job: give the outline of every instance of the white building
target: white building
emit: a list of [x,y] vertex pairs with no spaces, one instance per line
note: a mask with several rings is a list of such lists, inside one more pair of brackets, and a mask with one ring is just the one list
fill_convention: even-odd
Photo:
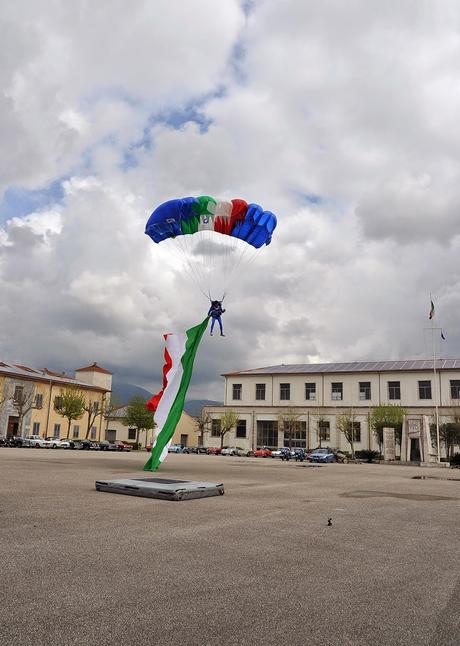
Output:
[[229,373],[225,373],[224,405],[220,407],[205,407],[204,411],[212,418],[212,427],[205,437],[205,446],[219,446],[218,423],[223,411],[230,409],[239,414],[238,426],[225,436],[224,444],[230,446],[236,445],[248,450],[262,446],[277,447],[288,445],[283,431],[278,431],[278,416],[283,411],[290,411],[298,417],[299,425],[293,444],[309,449],[319,445],[321,436],[322,445],[346,450],[350,448],[346,439],[336,426],[337,417],[344,414],[353,416],[355,433],[355,450],[379,448],[369,422],[372,408],[386,404],[400,405],[405,411],[400,451],[401,459],[427,462],[436,461],[436,449],[430,440],[430,424],[435,423],[437,407],[439,425],[460,414],[460,359],[438,359],[434,368],[433,360],[423,360],[281,365]]

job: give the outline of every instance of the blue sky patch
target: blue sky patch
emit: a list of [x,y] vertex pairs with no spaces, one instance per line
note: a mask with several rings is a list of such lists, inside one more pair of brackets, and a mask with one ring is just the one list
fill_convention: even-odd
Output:
[[0,203],[0,221],[4,222],[14,217],[23,217],[31,213],[41,209],[50,204],[54,204],[59,202],[63,199],[64,193],[62,185],[62,178],[53,182],[45,188],[32,190],[19,187],[11,187],[6,190],[3,199]]

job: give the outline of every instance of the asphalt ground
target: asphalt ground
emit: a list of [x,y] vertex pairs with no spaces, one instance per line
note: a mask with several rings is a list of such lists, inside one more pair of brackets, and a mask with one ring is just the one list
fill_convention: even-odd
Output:
[[[451,646],[460,644],[459,521],[460,471],[444,469],[360,464],[309,466],[266,459],[192,455],[170,455],[155,476],[225,483],[225,496],[175,502],[96,492],[95,479],[149,476],[141,471],[148,454],[0,448],[0,646],[173,645],[366,645]],[[412,480],[415,475],[431,476],[423,480]]]

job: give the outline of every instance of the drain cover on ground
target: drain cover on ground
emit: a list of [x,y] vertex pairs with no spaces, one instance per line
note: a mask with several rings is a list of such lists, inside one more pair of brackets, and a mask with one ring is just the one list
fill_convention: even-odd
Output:
[[96,490],[106,492],[176,501],[222,495],[224,494],[224,485],[221,483],[213,483],[197,481],[176,480],[156,478],[138,478],[134,479],[98,480],[95,482]]

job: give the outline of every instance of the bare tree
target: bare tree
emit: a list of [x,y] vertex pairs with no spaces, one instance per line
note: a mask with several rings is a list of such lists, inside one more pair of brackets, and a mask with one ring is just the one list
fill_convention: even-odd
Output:
[[30,385],[16,385],[12,399],[13,405],[17,413],[18,419],[18,435],[23,436],[22,424],[23,426],[23,421],[28,412],[33,408],[34,402],[34,386]]
[[217,419],[212,419],[211,430],[214,436],[220,437],[220,447],[223,448],[224,440],[225,436],[235,427],[239,419],[239,415],[235,411],[231,410],[227,410]]
[[210,428],[212,423],[212,419],[210,415],[202,409],[201,410],[200,415],[195,418],[197,426],[198,440],[198,445],[201,446],[203,445],[204,434],[208,432]]
[[88,414],[87,423],[86,439],[88,439],[90,434],[91,429],[97,417],[103,414],[103,409],[100,404],[99,400],[90,400],[86,402],[83,408]]
[[295,438],[295,435],[301,431],[301,420],[300,422],[301,415],[296,412],[294,408],[287,408],[287,409],[280,411],[278,415],[278,430],[284,432],[285,438],[287,437],[289,450],[292,450],[292,443]]

